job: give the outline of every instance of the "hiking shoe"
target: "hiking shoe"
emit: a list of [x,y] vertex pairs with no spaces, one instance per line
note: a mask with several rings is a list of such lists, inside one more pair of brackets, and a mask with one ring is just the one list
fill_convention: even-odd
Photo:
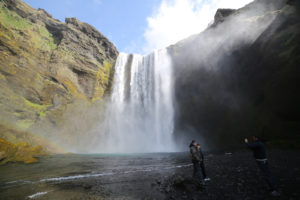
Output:
[[277,191],[275,190],[271,192],[271,195],[275,197],[281,196],[279,195],[281,194]]
[[205,178],[204,181],[206,182],[212,180],[209,178]]

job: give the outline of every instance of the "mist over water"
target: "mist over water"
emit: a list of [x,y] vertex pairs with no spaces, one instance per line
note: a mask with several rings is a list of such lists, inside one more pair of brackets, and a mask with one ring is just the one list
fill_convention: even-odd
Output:
[[153,52],[145,56],[120,53],[116,62],[112,94],[106,110],[105,119],[101,129],[104,130],[104,136],[102,139],[99,152],[119,152],[123,153],[142,152],[159,152],[174,151],[174,142],[173,138],[174,122],[173,93],[172,67],[171,60],[166,49],[161,49]]
[[[225,134],[226,120],[214,120],[218,118],[231,120],[224,116],[226,110],[230,113],[235,113],[238,117],[241,110],[249,108],[249,100],[236,90],[234,82],[239,80],[238,73],[240,59],[247,62],[246,57],[242,59],[242,52],[249,49],[249,56],[256,52],[251,52],[252,45],[259,40],[263,40],[272,29],[268,28],[280,23],[280,18],[287,8],[282,9],[285,0],[269,1],[256,1],[236,11],[223,21],[210,26],[201,33],[194,35],[164,49],[158,50],[144,56],[140,55],[120,53],[115,65],[114,78],[110,95],[104,102],[104,106],[83,107],[81,103],[74,109],[63,115],[67,122],[58,132],[56,126],[49,137],[57,144],[72,152],[81,153],[128,153],[151,152],[186,151],[189,143],[193,139],[200,143],[205,150],[216,149],[217,136]],[[237,130],[240,126],[232,125],[233,129]],[[254,112],[248,111],[249,116]]]

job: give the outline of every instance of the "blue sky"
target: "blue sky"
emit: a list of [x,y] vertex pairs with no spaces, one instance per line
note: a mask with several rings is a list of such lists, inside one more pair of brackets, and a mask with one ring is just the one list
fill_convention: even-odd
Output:
[[193,34],[200,32],[207,27],[207,26],[213,19],[214,14],[217,8],[239,8],[252,0],[23,0],[34,8],[42,8],[49,12],[53,17],[63,22],[66,17],[74,17],[93,26],[106,36],[109,40],[113,42],[119,51],[129,53],[134,53],[145,54],[154,49],[165,47]]
[[42,8],[46,10],[55,18],[63,22],[66,17],[75,17],[84,22],[91,24],[112,41],[117,47],[121,51],[131,50],[129,44],[138,43],[135,45],[141,45],[145,42],[143,36],[147,23],[146,18],[151,15],[152,12],[155,8],[155,6],[159,6],[160,0],[25,0],[26,3],[35,8]]

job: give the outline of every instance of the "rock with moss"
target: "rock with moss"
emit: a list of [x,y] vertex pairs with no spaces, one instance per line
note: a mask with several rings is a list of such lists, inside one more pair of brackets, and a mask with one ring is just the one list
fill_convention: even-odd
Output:
[[[66,112],[73,113],[72,109],[76,109],[79,106],[101,110],[103,98],[109,94],[114,71],[113,67],[118,54],[118,52],[113,44],[104,36],[93,27],[74,18],[70,18],[66,19],[66,24],[55,19],[43,9],[34,9],[25,3],[19,0],[0,0],[0,7],[0,120],[2,124],[12,126],[18,129],[30,131],[47,138],[51,138],[54,140],[64,136],[59,135],[58,126],[64,127],[65,116]],[[0,137],[4,134],[0,132]]]

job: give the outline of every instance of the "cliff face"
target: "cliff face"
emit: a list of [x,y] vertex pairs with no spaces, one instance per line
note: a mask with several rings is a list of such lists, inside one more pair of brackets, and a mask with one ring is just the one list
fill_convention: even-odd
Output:
[[[74,18],[69,18],[63,23],[53,18],[43,9],[36,10],[20,0],[0,0],[0,7],[0,114],[0,121],[3,126],[16,129],[15,133],[12,131],[4,133],[6,128],[0,129],[0,137],[15,144],[18,139],[17,129],[26,130],[29,134],[34,130],[40,135],[54,139],[64,137],[63,143],[71,139],[66,136],[62,136],[57,130],[65,126],[67,122],[66,115],[82,115],[83,110],[94,109],[100,109],[103,98],[110,92],[114,63],[117,57],[118,52],[113,44],[93,27]],[[84,134],[79,131],[67,130],[73,132],[75,139],[77,134]]]
[[201,34],[193,36],[174,45],[169,48],[175,67],[175,85],[177,105],[177,135],[179,139],[181,134],[186,134],[188,138],[199,138],[203,144],[212,149],[223,149],[237,147],[242,144],[243,137],[257,135],[270,140],[274,146],[299,147],[300,113],[299,96],[300,75],[299,71],[300,61],[300,23],[299,1],[280,1],[258,0],[236,11],[231,10],[222,15],[222,10],[217,11],[215,23]]
[[[274,145],[299,147],[300,114],[298,85],[300,80],[299,68],[300,64],[300,31],[299,2],[295,0],[257,0],[245,7],[237,10],[219,9],[216,14],[214,23],[206,30],[199,34],[192,36],[169,47],[174,66],[176,110],[176,136],[186,144],[182,137],[200,139],[201,143],[212,149],[237,148],[244,136],[258,135],[271,140]],[[53,18],[43,9],[36,10],[18,0],[0,0],[0,164],[13,161],[35,162],[34,157],[49,152],[60,152],[64,150],[52,144],[53,140],[59,147],[65,147],[69,150],[82,151],[94,142],[94,124],[101,119],[101,106],[105,96],[110,94],[114,65],[118,52],[112,43],[93,27],[74,18],[67,18],[65,24]]]

